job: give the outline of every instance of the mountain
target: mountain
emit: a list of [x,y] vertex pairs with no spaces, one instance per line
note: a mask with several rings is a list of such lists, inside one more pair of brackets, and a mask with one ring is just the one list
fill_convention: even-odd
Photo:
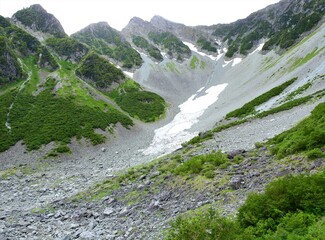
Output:
[[283,0],[233,23],[191,27],[156,16],[150,22],[134,17],[120,33],[105,22],[91,24],[71,36],[57,36],[27,27],[13,19],[0,18],[0,182],[1,188],[0,209],[0,239],[231,239],[322,239],[324,230],[325,114],[325,45],[324,0]]
[[213,35],[227,43],[229,49],[226,55],[228,57],[232,57],[236,54],[241,54],[246,55],[257,43],[263,39],[266,39],[263,50],[269,50],[278,47],[281,49],[287,49],[299,41],[304,34],[312,29],[323,18],[325,10],[323,1],[319,0],[314,0],[308,1],[302,0],[295,2],[289,0],[285,0],[261,10],[253,13],[245,19],[239,20],[231,24],[217,25],[212,35]]
[[[112,134],[115,125],[119,124],[128,129],[132,126],[135,119],[147,122],[158,120],[164,113],[166,105],[164,99],[138,85],[130,90],[125,86],[134,83],[132,79],[126,77],[122,70],[108,61],[105,57],[99,55],[89,46],[65,34],[59,22],[53,15],[49,14],[39,5],[32,5],[31,7],[17,12],[12,17],[12,22],[2,17],[0,28],[1,52],[0,70],[1,68],[0,89],[1,106],[0,149],[1,153],[10,148],[19,141],[23,141],[28,150],[37,150],[43,146],[55,141],[56,145],[46,154],[50,156],[57,156],[61,151],[70,152],[68,145],[74,137],[78,139],[88,139],[94,145],[105,142],[106,137],[102,134],[96,133],[95,129],[101,129],[104,133],[108,128]],[[120,38],[117,42],[122,44],[139,55],[127,42]],[[123,93],[116,92],[118,89],[125,89]],[[41,35],[47,38],[35,38]],[[110,98],[109,94],[114,95],[114,99]]]
[[35,32],[41,32],[41,33],[53,35],[55,37],[62,37],[66,36],[66,35],[62,26],[58,20],[51,14],[46,11],[41,5],[37,4],[33,5],[32,5],[28,8],[19,11],[15,13],[12,17],[12,21],[16,23],[16,24],[20,24],[29,29]]
[[81,42],[86,44],[100,54],[107,56],[110,60],[118,64],[122,65],[122,67],[127,69],[138,68],[142,63],[142,59],[139,53],[134,50],[131,46],[118,31],[112,28],[105,22],[101,22],[94,24],[92,24],[71,36]]

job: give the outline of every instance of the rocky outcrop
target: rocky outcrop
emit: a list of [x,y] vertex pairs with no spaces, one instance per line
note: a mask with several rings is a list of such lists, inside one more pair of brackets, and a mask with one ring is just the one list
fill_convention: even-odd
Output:
[[43,33],[52,35],[56,37],[62,37],[66,36],[66,35],[62,26],[58,19],[54,17],[55,16],[51,14],[46,11],[41,5],[37,4],[33,5],[30,6],[30,7],[16,12],[12,17],[12,21],[17,24],[20,24],[29,29],[35,32],[41,32]]
[[6,38],[0,36],[0,83],[0,87],[5,84],[22,79],[25,75],[21,68],[18,61],[17,62],[17,58],[9,45],[9,44]]

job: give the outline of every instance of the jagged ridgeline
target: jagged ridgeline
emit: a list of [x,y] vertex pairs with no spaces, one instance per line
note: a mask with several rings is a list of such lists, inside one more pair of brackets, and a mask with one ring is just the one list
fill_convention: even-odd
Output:
[[112,28],[105,22],[100,22],[98,23],[89,25],[89,26],[72,35],[72,37],[86,44],[100,54],[105,55],[113,62],[120,65],[124,68],[130,69],[139,67],[142,65],[143,61],[139,53],[131,47],[130,43],[126,41],[122,35],[116,30]]
[[[111,131],[112,127],[119,123],[126,128],[130,128],[133,124],[132,116],[144,121],[153,121],[164,115],[166,105],[164,100],[156,94],[146,91],[139,85],[125,77],[124,73],[108,60],[99,55],[99,51],[75,38],[68,37],[64,32],[58,20],[38,5],[34,5],[29,8],[19,11],[14,15],[12,21],[18,25],[12,24],[9,20],[0,16],[0,141],[0,152],[7,150],[22,139],[28,150],[38,149],[43,145],[54,141],[64,145],[70,142],[72,138],[86,138],[94,144],[104,143],[106,136],[97,133],[95,129]],[[116,51],[126,48],[133,51],[134,56],[140,55],[126,42],[121,38],[115,42],[120,43],[124,46],[116,46]],[[133,63],[127,66],[133,67],[141,65],[142,61],[141,57],[136,60],[129,60]],[[118,89],[130,90],[120,94]],[[127,65],[122,59],[120,64]],[[127,88],[131,85],[137,88]]]
[[299,0],[298,2],[294,1],[282,1],[252,14],[248,17],[230,24],[222,24],[216,25],[213,35],[220,38],[225,42],[227,42],[229,49],[225,56],[230,58],[237,54],[241,54],[245,55],[262,39],[267,39],[263,47],[263,50],[270,50],[274,48],[281,50],[287,49],[297,42],[303,37],[303,33],[307,32],[317,25],[324,15],[325,11],[324,2],[323,0],[315,0],[305,1]]

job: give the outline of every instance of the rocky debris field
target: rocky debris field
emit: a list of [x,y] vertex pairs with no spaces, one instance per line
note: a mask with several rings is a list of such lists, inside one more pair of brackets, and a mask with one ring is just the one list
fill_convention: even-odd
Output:
[[[72,142],[73,155],[65,155],[55,159],[44,159],[47,149],[36,152],[25,152],[23,145],[18,144],[7,152],[1,154],[2,170],[0,174],[0,239],[146,239],[162,238],[162,230],[168,226],[168,222],[182,212],[202,206],[212,204],[222,209],[225,215],[235,214],[237,209],[244,201],[249,192],[261,191],[266,184],[276,177],[290,173],[309,172],[324,167],[324,159],[310,162],[302,158],[280,161],[269,155],[266,149],[252,150],[255,142],[267,139],[291,127],[301,119],[308,115],[315,105],[307,105],[299,106],[299,112],[294,109],[236,126],[215,134],[213,139],[204,142],[198,147],[181,149],[149,164],[147,163],[155,157],[142,155],[139,150],[149,145],[152,137],[149,133],[156,126],[146,127],[146,132],[139,125],[130,132],[122,128],[117,129],[114,139],[103,145],[94,147],[83,143]],[[176,177],[164,170],[173,157],[180,154],[188,157],[207,153],[219,149],[232,153],[240,149],[246,149],[236,153],[241,155],[242,162],[233,162],[225,169],[217,169],[213,179],[208,179],[202,176],[191,176],[187,178]],[[124,172],[131,166],[136,166],[144,163],[144,167],[132,172]],[[93,189],[97,183],[98,187],[95,192],[86,189]],[[84,144],[83,149],[78,148],[78,144]],[[107,183],[101,183],[106,179]]]
[[[163,229],[167,227],[169,221],[184,212],[204,206],[212,205],[222,210],[223,215],[230,216],[236,213],[236,209],[242,204],[250,192],[260,192],[268,182],[277,177],[289,174],[304,173],[312,173],[325,167],[324,159],[309,161],[302,157],[294,157],[278,160],[264,147],[250,151],[238,150],[227,153],[231,163],[225,168],[217,169],[213,178],[206,178],[200,175],[175,176],[169,166],[175,156],[174,154],[156,160],[154,164],[139,167],[124,174],[107,176],[106,181],[74,196],[61,199],[39,207],[34,207],[27,210],[11,209],[6,209],[4,203],[0,215],[0,239],[54,239],[58,240],[83,239],[161,239],[163,235]],[[68,184],[61,185],[58,181],[56,189],[38,189],[38,193],[34,195],[29,194],[31,188],[37,188],[37,181],[46,181],[47,173],[30,176],[18,173],[10,177],[10,180],[1,180],[1,192],[12,191],[11,201],[20,196],[24,196],[26,201],[21,200],[20,205],[40,201],[44,197],[52,193],[66,195],[74,191],[74,183],[71,183],[70,188],[65,188]],[[198,153],[195,149],[184,149],[176,151],[176,155],[184,154],[189,157]],[[25,206],[26,209],[33,206]]]

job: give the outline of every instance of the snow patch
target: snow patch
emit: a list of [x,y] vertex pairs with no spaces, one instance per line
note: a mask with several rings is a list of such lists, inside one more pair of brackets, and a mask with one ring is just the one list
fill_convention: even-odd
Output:
[[264,43],[261,43],[253,52],[248,55],[251,55],[257,52],[261,51],[264,45]]
[[220,59],[221,56],[219,54],[217,57],[210,55],[204,53],[199,51],[195,45],[191,43],[187,42],[182,42],[189,47],[191,51],[195,52],[202,56],[208,57],[212,60],[216,61]]
[[198,132],[193,132],[185,131],[191,128],[194,124],[198,122],[199,117],[202,116],[206,109],[218,100],[219,95],[225,88],[228,84],[226,83],[214,86],[204,91],[205,95],[198,96],[204,88],[200,89],[185,102],[179,105],[180,111],[174,118],[171,122],[164,126],[160,128],[155,130],[155,135],[153,140],[149,147],[146,149],[139,150],[144,154],[147,155],[164,154],[169,153],[175,150],[180,147],[182,143],[189,140],[198,134]]
[[232,62],[232,65],[231,66],[233,67],[242,61],[242,58],[235,58],[232,60],[228,61],[224,61],[224,64],[222,66],[223,68],[227,66],[228,64]]
[[133,78],[133,75],[134,73],[126,71],[123,71],[123,73],[132,78]]

